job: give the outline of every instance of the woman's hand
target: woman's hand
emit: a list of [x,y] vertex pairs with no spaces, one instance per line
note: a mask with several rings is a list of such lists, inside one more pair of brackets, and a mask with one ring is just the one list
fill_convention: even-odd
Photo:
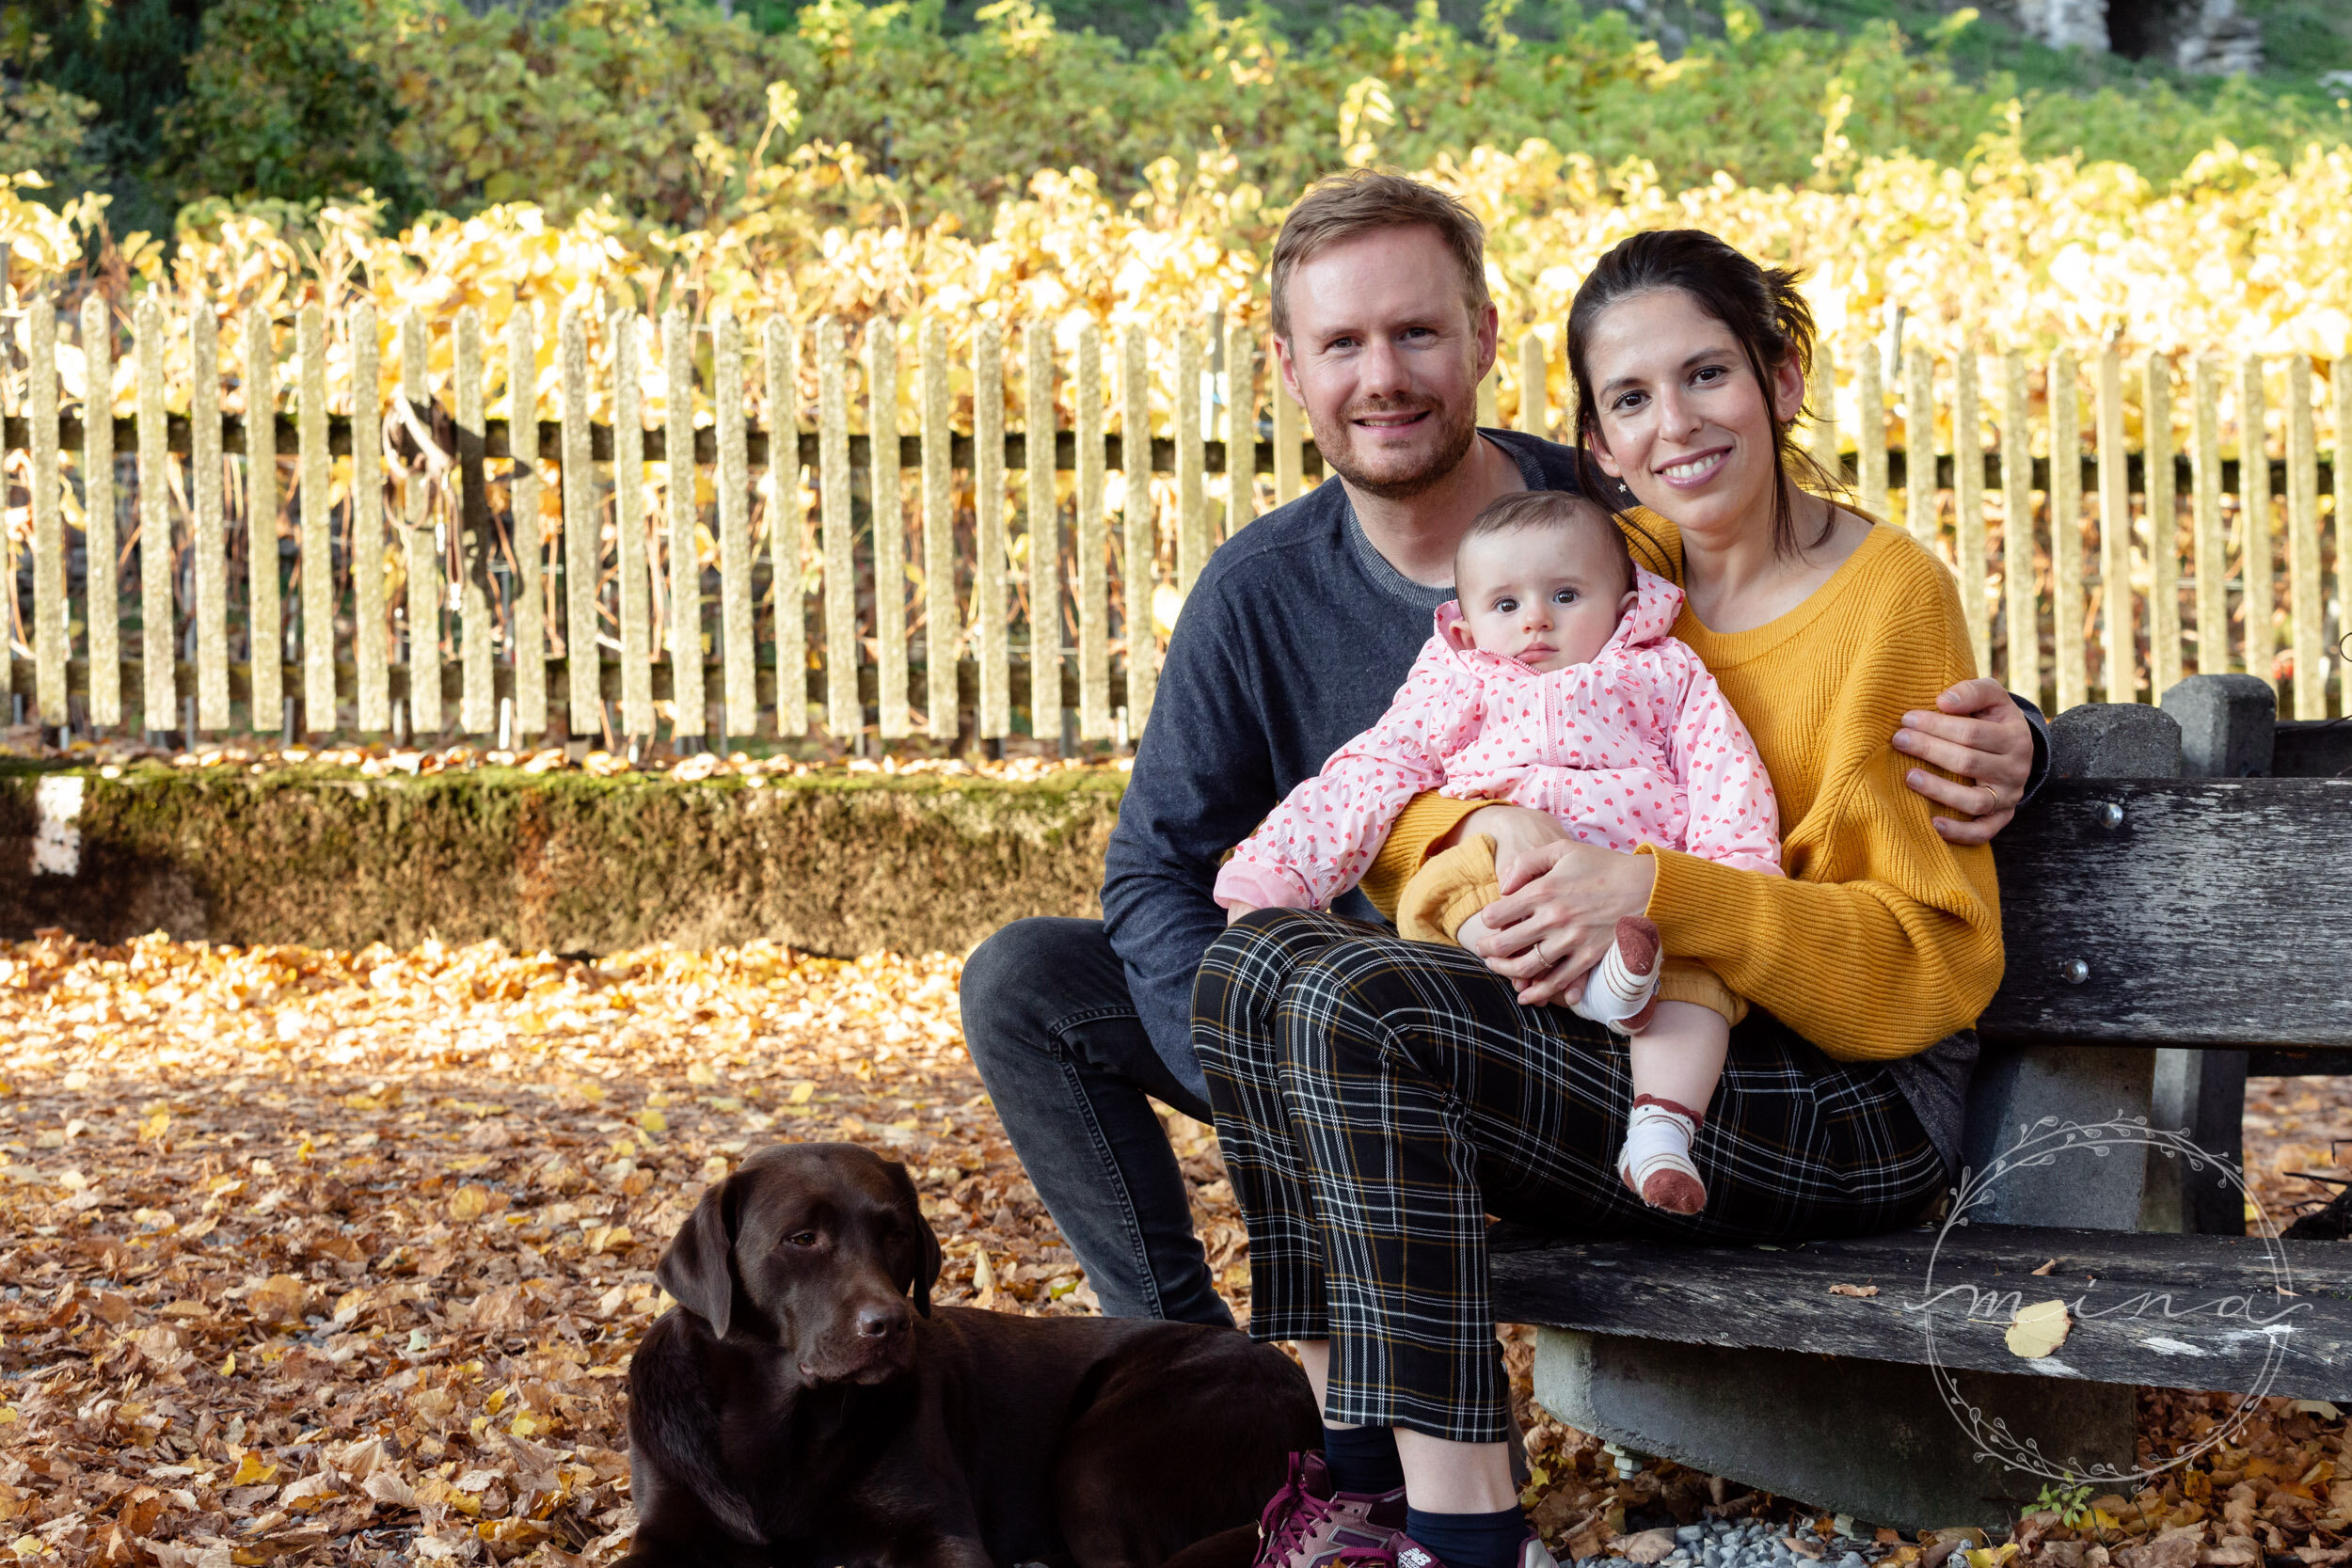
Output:
[[1518,1000],[1524,1006],[1549,1005],[1580,994],[1583,978],[1611,947],[1616,920],[1645,911],[1656,879],[1655,859],[1595,847],[1564,838],[1522,854],[1502,876],[1503,896],[1464,924],[1456,937],[1463,946],[1485,959],[1492,971],[1516,983]]
[[1907,770],[1908,786],[1929,800],[1968,814],[1971,820],[1935,816],[1932,826],[1946,841],[1962,845],[1986,845],[2011,820],[2030,775],[2035,748],[2031,727],[2004,689],[1987,677],[1960,681],[1938,697],[1937,711],[1915,710],[1905,714],[1892,744],[1906,754],[1962,776],[1961,782],[1946,779],[1921,767]]

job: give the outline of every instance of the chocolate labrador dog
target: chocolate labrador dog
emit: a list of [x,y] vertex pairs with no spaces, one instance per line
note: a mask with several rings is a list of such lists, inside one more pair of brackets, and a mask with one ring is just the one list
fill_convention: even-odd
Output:
[[1228,1329],[1144,1321],[1025,1317],[930,1305],[943,1256],[904,1167],[854,1145],[763,1147],[706,1194],[661,1259],[658,1277],[678,1304],[646,1332],[630,1366],[632,1485],[640,1524],[624,1568],[1007,1568],[1032,1561],[1080,1568],[1152,1568],[1202,1539],[1249,1523],[1282,1481],[1288,1451],[1320,1446],[1320,1424],[1306,1377],[1283,1355]]

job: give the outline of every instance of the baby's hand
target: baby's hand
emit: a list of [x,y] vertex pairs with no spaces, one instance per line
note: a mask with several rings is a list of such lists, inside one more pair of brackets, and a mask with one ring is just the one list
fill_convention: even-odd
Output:
[[1253,906],[1238,904],[1228,907],[1228,923],[1229,927],[1245,916],[1255,911]]

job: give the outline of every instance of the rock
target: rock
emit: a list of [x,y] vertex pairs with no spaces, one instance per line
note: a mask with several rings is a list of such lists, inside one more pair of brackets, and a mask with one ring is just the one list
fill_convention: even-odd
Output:
[[1705,1527],[1698,1525],[1690,1525],[1678,1528],[1674,1532],[1677,1541],[1683,1544],[1696,1543],[1705,1537],[1707,1533]]

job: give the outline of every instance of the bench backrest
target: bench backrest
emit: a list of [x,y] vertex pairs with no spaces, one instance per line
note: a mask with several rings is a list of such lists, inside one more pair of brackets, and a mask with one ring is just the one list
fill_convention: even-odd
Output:
[[2352,1047],[2352,779],[2057,779],[1995,841],[2007,957],[2006,979],[1979,1025],[1987,1041],[2243,1047]]

